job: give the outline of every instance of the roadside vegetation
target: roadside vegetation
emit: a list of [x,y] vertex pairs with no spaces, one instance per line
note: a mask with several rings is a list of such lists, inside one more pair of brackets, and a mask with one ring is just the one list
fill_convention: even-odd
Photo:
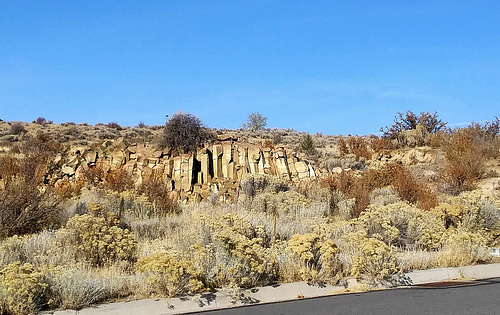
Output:
[[[411,270],[487,263],[493,261],[489,247],[500,247],[500,176],[497,171],[500,161],[499,119],[455,129],[448,129],[437,113],[398,113],[393,126],[384,128],[382,136],[335,136],[312,135],[291,130],[262,130],[266,118],[250,130],[209,130],[195,116],[178,113],[168,120],[165,127],[140,124],[133,128],[119,126],[116,122],[92,126],[69,123],[56,125],[39,117],[34,124],[1,122],[0,179],[0,314],[30,314],[49,309],[81,308],[95,303],[162,296],[171,297],[198,293],[224,288],[230,290],[294,281],[341,283],[351,276],[367,284],[392,283],[400,273]],[[240,182],[240,195],[235,202],[222,202],[215,193],[206,203],[181,203],[172,199],[164,179],[153,172],[147,180],[137,183],[119,169],[106,171],[97,167],[88,170],[85,181],[70,181],[54,186],[45,175],[57,168],[57,155],[73,147],[101,139],[127,138],[131,141],[146,141],[188,152],[195,150],[199,142],[212,140],[218,133],[268,146],[288,146],[307,157],[314,166],[328,171],[319,179],[289,182],[267,175],[252,175]],[[184,136],[176,131],[187,123],[193,141],[183,142]],[[493,179],[497,181],[489,190],[483,187]]]

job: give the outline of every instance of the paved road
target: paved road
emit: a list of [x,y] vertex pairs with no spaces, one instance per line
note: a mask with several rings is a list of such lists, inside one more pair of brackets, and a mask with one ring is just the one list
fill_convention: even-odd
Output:
[[203,314],[225,314],[229,315],[252,314],[264,315],[269,314],[275,315],[280,314],[376,314],[384,315],[391,314],[406,314],[475,314],[479,315],[486,314],[500,314],[500,277],[487,280],[482,280],[477,284],[465,286],[437,288],[407,288],[369,292],[365,293],[334,296],[269,304],[251,306],[215,311],[203,312]]

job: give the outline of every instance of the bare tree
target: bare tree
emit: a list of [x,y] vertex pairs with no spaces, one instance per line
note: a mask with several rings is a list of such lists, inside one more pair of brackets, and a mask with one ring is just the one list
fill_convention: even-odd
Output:
[[260,113],[256,112],[252,113],[248,116],[247,122],[242,124],[242,127],[251,131],[255,131],[260,130],[267,125],[267,118],[262,116]]

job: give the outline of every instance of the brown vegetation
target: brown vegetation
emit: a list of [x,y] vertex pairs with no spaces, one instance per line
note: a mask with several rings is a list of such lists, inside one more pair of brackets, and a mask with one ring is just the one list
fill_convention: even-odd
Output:
[[[119,163],[105,166],[98,161],[89,162],[80,176],[61,173],[61,157],[77,146],[102,146],[102,150],[109,150],[111,141],[104,140],[94,143],[101,136],[143,141],[159,141],[165,129],[143,125],[138,128],[78,125],[54,125],[42,120],[35,124],[21,124],[25,130],[15,136],[16,142],[11,142],[11,124],[0,123],[4,147],[0,153],[0,313],[24,314],[57,308],[80,308],[95,303],[111,300],[194,294],[223,287],[234,288],[297,281],[338,283],[350,276],[367,283],[389,281],[400,271],[490,262],[489,247],[500,246],[500,204],[497,191],[471,190],[481,186],[487,165],[497,166],[499,153],[498,120],[452,130],[444,130],[444,124],[435,114],[423,113],[419,116],[409,112],[396,118],[396,124],[385,137],[333,137],[300,133],[293,130],[227,131],[231,137],[238,135],[255,144],[281,145],[299,148],[304,140],[316,150],[318,178],[290,181],[264,174],[250,174],[239,184],[237,197],[223,202],[221,185],[213,185],[207,202],[178,202],[170,179],[149,165],[141,175]],[[404,159],[408,152],[425,154],[425,159]],[[178,154],[194,149],[180,144]],[[488,180],[500,179],[492,168]],[[422,143],[432,147],[412,148]],[[63,143],[61,135],[73,140]],[[327,166],[320,171],[318,165]]]

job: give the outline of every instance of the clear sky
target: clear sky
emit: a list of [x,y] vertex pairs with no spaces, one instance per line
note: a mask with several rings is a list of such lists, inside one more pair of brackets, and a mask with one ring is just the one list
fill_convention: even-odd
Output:
[[30,121],[42,116],[57,123],[69,121],[94,123],[115,121],[122,125],[135,126],[141,121],[150,125],[163,124],[166,116],[181,110],[199,116],[208,127],[239,128],[251,112],[259,112],[268,119],[268,127],[285,128],[328,134],[375,134],[381,126],[390,125],[396,112],[410,110],[416,112],[437,110],[440,117],[451,124],[492,119],[500,113],[500,0],[472,0],[391,0],[286,1],[266,0],[90,1],[42,1],[0,0],[0,118],[9,121]]

